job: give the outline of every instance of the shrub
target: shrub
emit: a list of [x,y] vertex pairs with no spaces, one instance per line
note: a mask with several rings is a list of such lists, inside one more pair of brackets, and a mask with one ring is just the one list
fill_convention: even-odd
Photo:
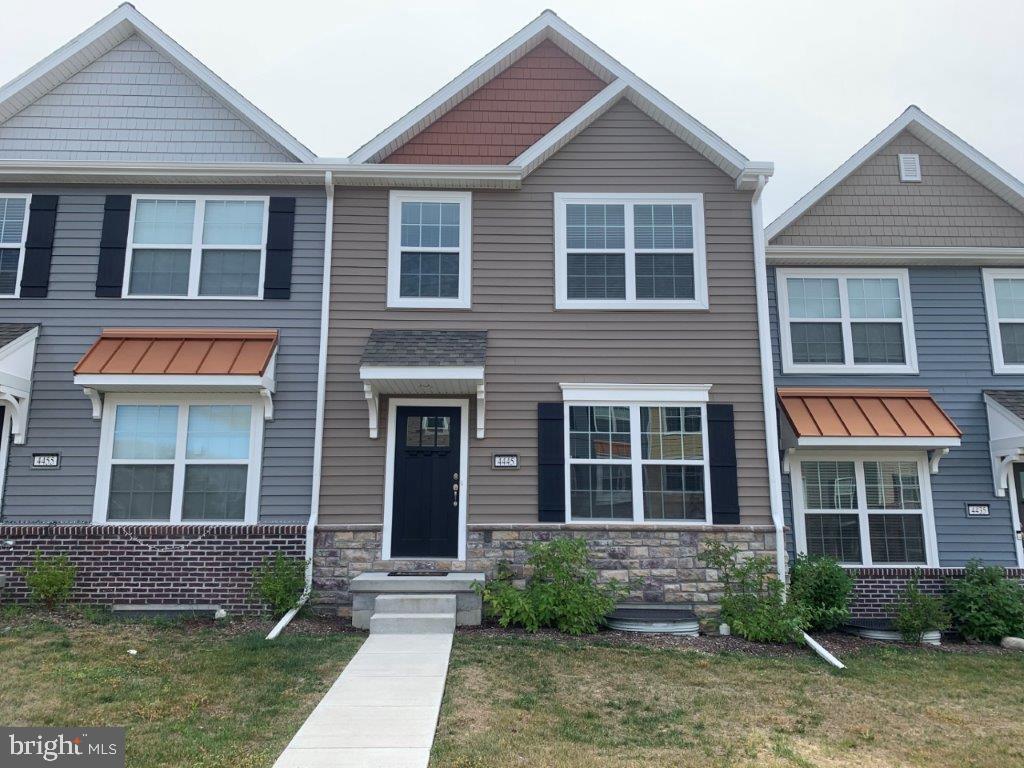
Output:
[[850,617],[849,603],[854,584],[853,577],[836,561],[826,557],[816,557],[798,556],[793,564],[791,575],[790,599],[801,607],[809,629],[829,631],[837,628],[846,622]]
[[964,578],[949,581],[946,605],[952,618],[953,627],[967,639],[998,643],[1002,637],[1024,635],[1024,586],[1005,578],[1003,570],[995,566],[984,567],[977,561],[968,562]]
[[277,617],[297,606],[305,587],[306,563],[303,559],[288,557],[279,552],[272,557],[266,558],[254,572],[253,581],[253,593],[256,598],[269,606]]
[[798,603],[784,600],[783,585],[776,576],[772,558],[765,556],[754,556],[741,559],[738,548],[726,545],[719,541],[710,541],[697,557],[705,565],[718,571],[724,590],[721,606],[721,619],[730,625],[732,632],[748,640],[779,643],[796,642],[806,627],[806,620]]
[[70,598],[76,579],[77,569],[64,554],[48,557],[44,557],[41,551],[37,550],[31,566],[18,568],[18,572],[22,575],[28,588],[31,601],[36,604],[42,604],[51,609],[65,602]]
[[917,576],[908,581],[894,615],[894,627],[908,643],[920,643],[925,633],[929,631],[947,629],[949,625],[949,615],[945,610],[940,599],[920,591]]
[[528,568],[531,573],[524,588],[517,588],[513,582],[511,569],[504,563],[499,566],[497,577],[478,588],[489,614],[497,618],[502,627],[518,625],[532,632],[542,627],[553,627],[572,636],[596,632],[618,600],[626,594],[626,586],[614,581],[599,585],[596,571],[590,564],[587,544],[583,539],[560,538],[545,542],[534,543],[529,547]]

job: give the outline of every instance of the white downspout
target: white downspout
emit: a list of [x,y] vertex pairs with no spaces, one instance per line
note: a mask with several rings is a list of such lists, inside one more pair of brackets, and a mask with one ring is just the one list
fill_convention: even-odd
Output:
[[296,606],[285,614],[267,636],[267,640],[276,639],[308,600],[312,591],[315,530],[318,519],[321,482],[327,366],[327,355],[330,309],[330,293],[333,237],[334,185],[331,171],[326,171],[324,178],[326,197],[326,217],[324,234],[323,277],[321,308],[321,320],[318,358],[313,467],[310,513],[306,531],[305,548],[306,569],[304,590]]
[[761,196],[768,177],[760,174],[751,203],[758,328],[768,468],[771,513],[776,533],[776,551],[778,576],[785,586],[787,579],[787,569],[778,431],[768,294],[766,255]]

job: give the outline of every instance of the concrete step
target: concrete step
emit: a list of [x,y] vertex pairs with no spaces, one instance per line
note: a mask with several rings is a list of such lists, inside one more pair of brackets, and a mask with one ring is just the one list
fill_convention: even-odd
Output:
[[454,633],[456,623],[455,612],[443,613],[394,613],[374,614],[370,620],[370,634],[445,634]]
[[422,614],[455,613],[457,600],[455,594],[397,594],[389,595],[385,594],[376,596],[374,603],[374,614]]

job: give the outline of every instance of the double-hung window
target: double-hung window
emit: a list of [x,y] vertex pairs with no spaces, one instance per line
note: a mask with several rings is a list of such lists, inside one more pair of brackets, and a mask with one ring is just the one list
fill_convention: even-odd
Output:
[[836,371],[859,373],[917,373],[917,363],[907,270],[849,270],[841,272],[817,269],[778,269],[777,276],[783,370],[787,372],[825,373]]
[[706,309],[708,305],[704,227],[703,200],[701,194],[587,194],[566,193],[555,195],[556,285],[556,309]]
[[568,520],[572,522],[709,522],[711,510],[708,491],[710,480],[706,451],[707,439],[705,406],[702,402],[630,403],[617,398],[607,402],[567,401],[565,406],[566,456],[566,485]]
[[0,296],[19,296],[21,276],[28,224],[30,195],[0,195]]
[[936,565],[934,534],[926,458],[909,455],[863,458],[842,456],[804,458],[795,463],[794,488],[795,528],[798,552],[805,554],[830,557],[846,565]]
[[1024,373],[1024,269],[987,269],[983,271],[987,312],[994,373]]
[[133,199],[124,284],[125,296],[153,298],[261,298],[263,293],[268,215],[268,197],[209,197],[137,196]]
[[263,405],[258,398],[246,396],[131,396],[110,394],[104,404],[99,468],[94,513],[94,522],[155,523],[255,522],[257,515],[263,428]]
[[418,192],[392,191],[390,195],[389,218],[387,306],[392,307],[423,308],[469,308],[471,280],[471,194],[467,192]]

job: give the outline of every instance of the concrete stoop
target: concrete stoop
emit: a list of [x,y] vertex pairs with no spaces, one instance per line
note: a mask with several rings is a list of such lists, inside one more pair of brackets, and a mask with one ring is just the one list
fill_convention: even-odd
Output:
[[[482,619],[482,600],[473,585],[484,582],[485,576],[481,573],[448,573],[440,575],[394,575],[384,572],[368,572],[360,575],[351,581],[350,588],[353,595],[352,622],[354,627],[379,632],[399,633],[452,632],[455,626],[478,625]],[[407,630],[399,629],[403,626],[413,627]]]
[[370,620],[370,634],[452,634],[456,626],[456,596],[435,594],[421,595],[412,594],[408,595],[395,594],[376,596],[374,612]]

